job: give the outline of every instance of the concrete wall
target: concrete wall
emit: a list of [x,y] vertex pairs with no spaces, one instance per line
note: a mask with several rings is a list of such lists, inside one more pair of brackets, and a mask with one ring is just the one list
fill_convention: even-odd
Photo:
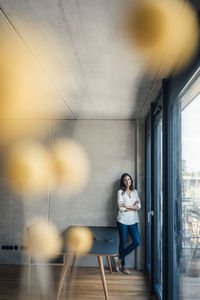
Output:
[[[22,236],[25,227],[30,221],[34,216],[39,215],[46,217],[48,216],[48,189],[46,192],[41,198],[36,198],[29,195],[20,196],[15,194],[10,187],[6,184],[6,180],[4,172],[4,157],[7,150],[3,149],[0,156],[0,189],[1,193],[0,200],[0,242],[1,240],[0,249],[0,263],[20,263],[25,261],[24,255],[23,255],[21,250],[1,250],[2,245],[12,245],[10,246],[18,245],[19,247],[23,245]],[[51,121],[37,121],[37,123],[42,130],[45,135],[41,137],[38,132],[37,136],[37,140],[44,144],[48,147],[50,147],[51,135]],[[27,125],[26,121],[24,121],[24,126],[28,126]],[[28,136],[31,138],[31,135]]]
[[[46,131],[46,137],[40,140],[49,147],[58,137],[69,137],[73,138],[83,146],[88,153],[91,163],[91,172],[88,184],[80,194],[72,197],[60,197],[60,194],[49,190],[41,199],[26,199],[25,205],[5,186],[3,175],[0,181],[1,188],[0,209],[0,231],[1,245],[5,244],[8,245],[20,244],[21,232],[24,227],[32,217],[39,214],[48,218],[59,228],[60,232],[64,231],[69,225],[77,224],[90,225],[115,225],[117,212],[116,193],[118,189],[120,176],[124,172],[129,172],[135,178],[137,169],[136,166],[136,125],[134,121],[112,121],[82,120],[78,121],[66,120],[61,121],[45,121]],[[17,263],[24,262],[20,251],[7,251],[0,249],[0,263]],[[95,258],[81,258],[79,265],[97,265]],[[127,264],[131,267],[135,267],[135,254],[130,254],[127,260]],[[142,263],[140,258],[137,263],[137,267],[141,269]]]

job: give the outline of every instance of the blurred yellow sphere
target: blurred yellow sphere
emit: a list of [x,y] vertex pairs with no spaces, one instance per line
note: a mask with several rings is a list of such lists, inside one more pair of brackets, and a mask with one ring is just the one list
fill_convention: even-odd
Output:
[[13,147],[9,149],[6,155],[5,170],[7,180],[9,184],[13,187],[15,191],[20,192],[24,191],[30,193],[35,194],[43,192],[47,192],[48,185],[50,176],[52,169],[51,165],[50,154],[42,144],[31,141],[27,142],[16,143]]
[[[11,26],[9,26],[5,18],[1,18],[0,23],[0,108],[0,145],[8,144],[14,140],[25,137],[46,135],[48,129],[42,127],[40,122],[32,120],[48,120],[60,118],[65,114],[62,102],[57,92],[50,79],[56,77],[63,86],[66,91],[70,83],[74,90],[76,87],[73,82],[72,68],[69,69],[67,63],[61,60],[62,55],[55,55],[55,53],[60,54],[64,51],[66,56],[66,50],[60,48],[56,35],[46,34],[44,40],[42,32],[37,32],[35,27],[21,18],[19,23],[23,22],[29,32],[29,47],[23,43],[19,37],[14,33]],[[37,52],[32,53],[29,48],[34,48]]]
[[154,72],[158,72],[164,76],[173,71],[178,71],[186,65],[193,57],[197,48],[199,35],[197,18],[195,12],[188,2],[180,0],[170,0],[166,1],[154,0],[146,0],[140,2],[131,9],[128,20],[128,28],[129,34],[134,43],[135,46],[143,57],[149,70]]
[[[43,107],[44,100],[49,96],[46,91],[35,64],[29,56],[23,50],[16,41],[5,39],[6,33],[0,35],[0,41],[1,45],[0,50],[0,104],[1,108],[0,113],[0,143],[8,143],[14,139],[23,136],[28,137],[30,133],[33,134],[37,133],[37,135],[42,133],[42,129],[38,122],[32,122],[33,119],[40,118],[42,117],[40,111]],[[26,120],[26,127],[23,122],[16,122],[20,120]]]
[[76,194],[78,192],[86,185],[88,179],[90,167],[89,164],[89,160],[87,154],[84,150],[79,144],[74,141],[70,139],[61,139],[57,140],[53,146],[53,150],[52,154],[54,173],[54,181],[57,187],[59,187],[64,190],[68,192]]
[[91,249],[93,241],[93,236],[91,232],[87,227],[79,226],[73,226],[75,227],[71,227],[67,230],[66,237],[66,246],[69,252],[71,252],[77,254],[82,254],[86,253]]
[[61,248],[62,244],[62,240],[57,229],[52,223],[48,223],[45,219],[38,219],[32,222],[32,223],[26,230],[24,241],[25,245],[27,248],[28,254],[37,259],[38,258],[43,259],[47,259],[55,257],[59,252]]

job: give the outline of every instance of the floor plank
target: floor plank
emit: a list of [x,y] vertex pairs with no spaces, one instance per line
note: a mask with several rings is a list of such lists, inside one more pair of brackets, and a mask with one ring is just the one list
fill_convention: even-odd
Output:
[[[20,300],[52,300],[56,298],[57,287],[61,272],[61,266],[43,266],[38,270],[36,266],[31,266],[31,276],[29,281],[27,266],[9,265],[0,265],[0,300],[11,300],[15,299]],[[60,300],[87,300],[105,300],[99,269],[95,267],[78,267],[74,269],[73,274],[70,279],[66,279],[65,283],[65,287],[62,291]],[[152,300],[150,293],[147,287],[147,283],[145,275],[143,272],[132,269],[130,275],[123,274],[122,272],[110,274],[109,270],[105,269],[106,280],[108,289],[109,299],[112,300]]]

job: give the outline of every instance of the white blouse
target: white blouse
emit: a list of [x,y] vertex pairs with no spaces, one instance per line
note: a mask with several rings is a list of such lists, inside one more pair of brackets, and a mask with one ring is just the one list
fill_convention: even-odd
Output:
[[141,203],[137,190],[133,189],[135,190],[131,191],[131,197],[129,198],[128,194],[120,189],[117,194],[117,199],[119,211],[118,213],[117,220],[119,222],[126,225],[132,225],[136,223],[139,223],[139,219],[137,211],[133,210],[128,211],[124,211],[127,209],[125,207],[121,207],[122,202],[123,203],[128,206],[133,206],[137,200],[138,202],[139,200],[138,207],[138,211],[141,207]]

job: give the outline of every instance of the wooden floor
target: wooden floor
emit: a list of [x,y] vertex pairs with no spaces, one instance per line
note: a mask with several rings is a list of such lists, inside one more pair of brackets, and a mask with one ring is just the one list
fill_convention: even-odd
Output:
[[[56,293],[61,271],[61,266],[44,266],[39,270],[34,266],[31,267],[31,276],[29,282],[28,269],[25,267],[15,265],[0,265],[0,300],[37,300],[41,299],[50,300],[56,299]],[[152,299],[148,289],[145,274],[139,271],[131,270],[131,274],[127,275],[120,272],[118,273],[114,272],[111,274],[105,267],[106,278],[109,296],[109,300],[148,300]],[[104,296],[99,269],[94,267],[79,267],[74,270],[73,275],[70,280],[66,280],[64,288],[61,295],[60,300],[68,299],[93,300],[97,299],[100,300],[105,300]],[[48,280],[44,280],[47,278],[48,276]]]

